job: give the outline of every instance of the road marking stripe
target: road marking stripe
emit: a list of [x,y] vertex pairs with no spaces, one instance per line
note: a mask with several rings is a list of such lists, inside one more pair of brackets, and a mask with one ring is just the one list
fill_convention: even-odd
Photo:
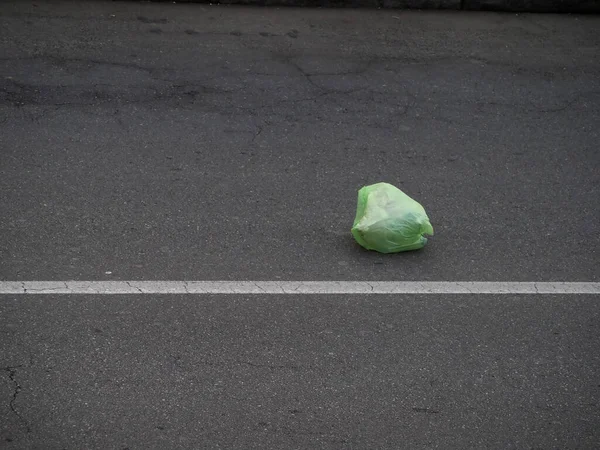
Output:
[[0,281],[0,294],[188,294],[357,294],[541,294],[600,294],[600,283],[596,282],[466,282],[446,281],[428,282],[407,281],[221,281]]

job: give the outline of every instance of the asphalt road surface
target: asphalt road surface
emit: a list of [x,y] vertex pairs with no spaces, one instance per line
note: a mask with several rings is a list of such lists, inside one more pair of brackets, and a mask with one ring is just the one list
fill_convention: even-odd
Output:
[[[0,5],[0,281],[135,280],[428,281],[599,282],[600,274],[600,16],[226,7],[167,3],[3,1]],[[595,449],[600,447],[600,295],[364,295],[18,295],[0,294],[0,447],[12,449],[319,448]],[[425,249],[395,256],[363,251],[349,236],[359,187],[379,181],[394,183],[425,206],[436,232]]]

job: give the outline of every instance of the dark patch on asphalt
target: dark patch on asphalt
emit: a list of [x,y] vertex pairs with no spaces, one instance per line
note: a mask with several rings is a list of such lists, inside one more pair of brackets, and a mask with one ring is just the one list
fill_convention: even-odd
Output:
[[162,29],[158,28],[153,28],[149,30],[150,33],[159,34],[160,34],[162,33]]
[[287,33],[287,35],[288,37],[296,39],[297,38],[299,34],[298,30],[294,29],[293,29]]
[[168,23],[166,18],[156,19],[151,19],[144,16],[139,16],[138,15],[137,20],[143,23],[150,24],[164,24]]
[[240,36],[243,34],[239,31],[233,31],[229,33],[232,35],[235,36]]
[[263,37],[275,37],[279,35],[273,33],[267,32],[259,32],[259,35]]
[[185,33],[189,35],[194,35],[199,34],[198,32],[192,29],[189,29],[185,30]]

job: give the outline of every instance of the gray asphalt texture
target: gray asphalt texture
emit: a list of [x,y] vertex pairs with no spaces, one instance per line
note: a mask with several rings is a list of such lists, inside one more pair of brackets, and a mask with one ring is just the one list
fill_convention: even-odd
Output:
[[[594,16],[229,7],[165,3],[4,1],[0,6],[0,280],[352,280],[599,281],[600,213],[600,18]],[[0,296],[0,426],[0,448],[600,448],[599,303],[598,296],[200,296]],[[423,251],[384,256],[362,250],[349,236],[358,188],[380,180],[395,184],[424,205],[437,232]]]
[[[2,255],[0,269],[3,279],[100,279],[107,270],[117,279],[399,279],[503,281],[591,281],[599,279],[600,115],[600,23],[595,16],[521,16],[494,14],[272,9],[124,3],[31,4],[18,2],[2,5],[2,170],[0,174]],[[349,235],[359,187],[383,180],[396,185],[425,205],[437,234],[424,251],[390,257],[361,251]]]
[[[459,298],[451,296],[417,297],[258,297],[225,296],[205,297],[159,296],[131,299],[122,297],[42,297],[31,299],[16,298],[3,301],[3,356],[16,365],[8,368],[2,394],[3,440],[13,439],[13,448],[357,448],[473,448],[539,448],[543,449],[598,448],[600,385],[598,376],[600,311],[597,297],[485,297]],[[17,386],[21,387],[13,404],[18,415],[8,405]]]

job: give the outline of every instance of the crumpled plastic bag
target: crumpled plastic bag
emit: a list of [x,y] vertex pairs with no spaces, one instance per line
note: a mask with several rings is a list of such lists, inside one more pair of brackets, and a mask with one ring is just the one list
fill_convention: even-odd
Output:
[[358,200],[356,217],[351,231],[356,241],[365,248],[383,253],[392,253],[418,249],[426,245],[428,239],[423,235],[433,235],[433,228],[423,207],[399,189],[389,183],[377,183],[360,189],[358,193]]

